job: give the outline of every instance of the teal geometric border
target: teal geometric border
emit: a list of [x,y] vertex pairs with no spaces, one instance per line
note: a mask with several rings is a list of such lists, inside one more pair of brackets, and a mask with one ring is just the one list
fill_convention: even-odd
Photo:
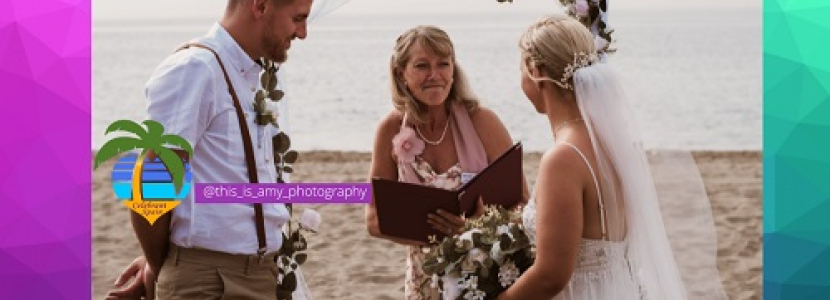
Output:
[[771,300],[830,299],[830,0],[765,0],[764,5],[764,222],[764,299]]

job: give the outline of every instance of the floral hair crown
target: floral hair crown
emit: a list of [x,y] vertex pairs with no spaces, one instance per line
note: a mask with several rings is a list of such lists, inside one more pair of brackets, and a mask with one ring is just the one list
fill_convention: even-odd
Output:
[[607,25],[607,0],[558,0],[565,8],[566,13],[584,24],[595,36],[595,45],[599,54],[607,54],[614,53],[617,49],[610,47],[614,40],[611,35],[615,31]]
[[574,60],[570,63],[564,68],[562,78],[558,80],[554,80],[552,81],[561,87],[561,88],[566,89],[573,90],[573,86],[569,80],[573,78],[575,71],[583,67],[589,66],[599,61],[599,55],[596,53],[578,53],[574,55]]

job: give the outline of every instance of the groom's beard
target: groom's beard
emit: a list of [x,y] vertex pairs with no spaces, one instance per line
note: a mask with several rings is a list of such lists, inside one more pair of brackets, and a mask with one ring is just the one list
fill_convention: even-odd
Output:
[[264,32],[263,40],[263,44],[265,48],[266,52],[266,58],[270,60],[278,63],[282,63],[286,61],[288,57],[287,51],[290,44],[290,42],[293,37],[289,38],[282,38],[278,36],[278,35],[271,31]]

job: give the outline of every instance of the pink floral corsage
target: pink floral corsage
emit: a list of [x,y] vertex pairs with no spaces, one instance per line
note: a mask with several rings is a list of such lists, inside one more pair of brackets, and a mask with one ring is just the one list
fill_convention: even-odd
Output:
[[421,154],[425,147],[424,141],[418,138],[414,130],[409,127],[403,127],[399,133],[392,139],[393,151],[399,162],[406,163],[410,163],[414,161],[416,156]]

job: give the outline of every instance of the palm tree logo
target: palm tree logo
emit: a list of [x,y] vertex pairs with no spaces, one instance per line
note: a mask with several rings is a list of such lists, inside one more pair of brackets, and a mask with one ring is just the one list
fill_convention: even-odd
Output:
[[[184,183],[189,174],[188,158],[192,157],[192,147],[186,140],[176,135],[164,134],[164,127],[158,122],[151,120],[143,121],[144,126],[130,120],[118,120],[109,125],[104,135],[119,131],[134,135],[113,138],[105,143],[99,150],[94,159],[94,169],[98,168],[102,163],[120,154],[134,150],[141,149],[137,157],[129,156],[122,158],[113,170],[113,186],[119,198],[126,198],[131,200],[122,202],[129,208],[145,217],[152,224],[162,215],[176,207],[179,203],[177,199],[184,198],[189,190],[189,184]],[[156,181],[169,182],[160,184],[146,184],[141,181],[152,176]],[[134,157],[135,162],[130,173],[128,170]],[[144,201],[144,198],[165,199],[161,200]],[[167,147],[175,147],[183,150],[177,152]],[[124,162],[128,166],[125,173]]]

